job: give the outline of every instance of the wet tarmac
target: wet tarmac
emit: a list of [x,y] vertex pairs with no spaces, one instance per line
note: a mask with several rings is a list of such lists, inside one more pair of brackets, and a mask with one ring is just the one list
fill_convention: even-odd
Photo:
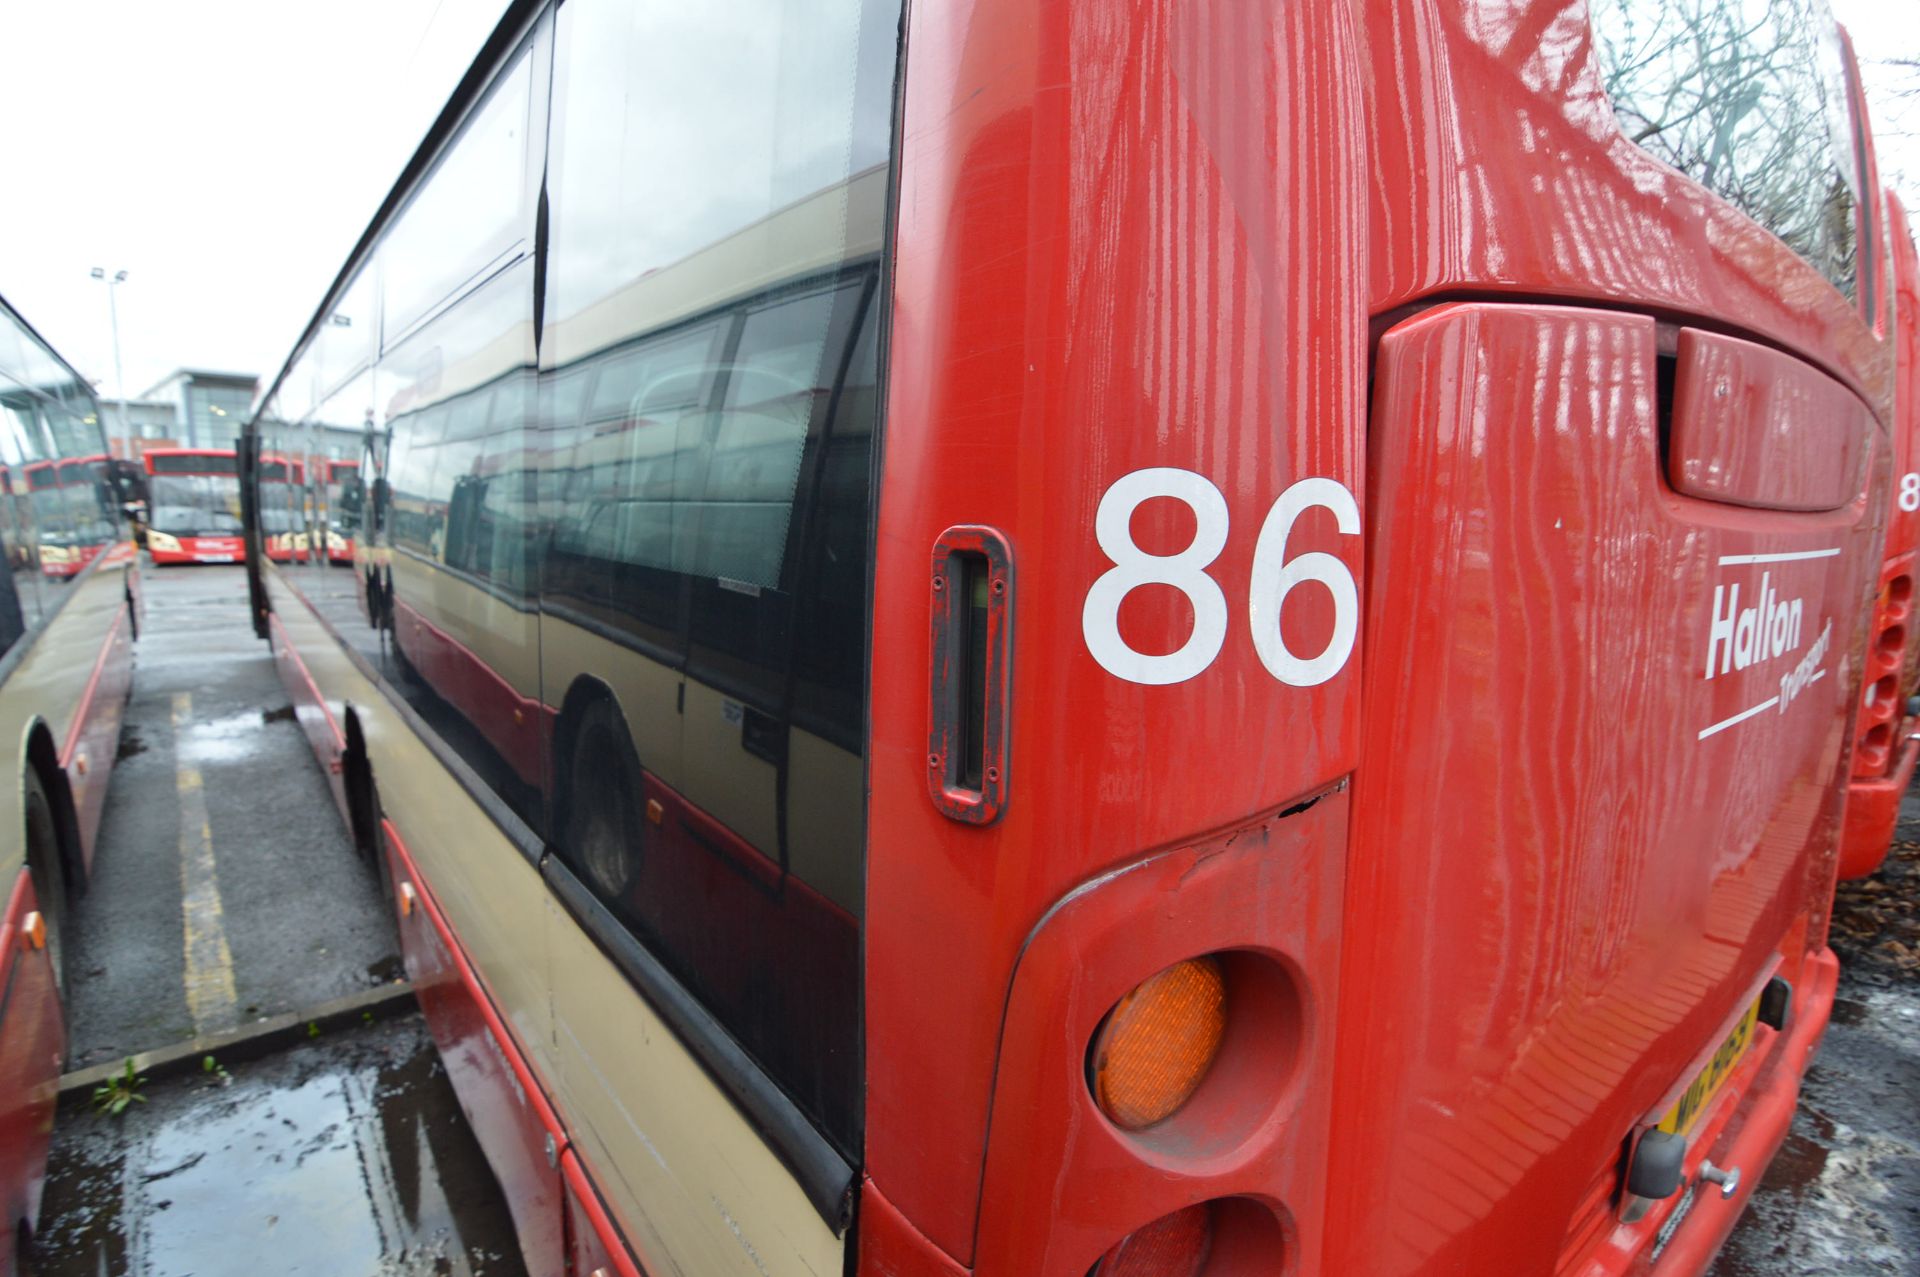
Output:
[[450,1274],[507,1277],[524,1273],[508,1209],[456,1102],[421,1018],[416,1014],[318,1039],[276,1057],[236,1065],[227,1079],[212,1070],[140,1087],[146,1101],[115,1117],[93,1111],[86,1098],[70,1096],[61,1111],[35,1258],[42,1277],[288,1275]]
[[[1920,974],[1889,962],[1837,927],[1832,940],[1842,960],[1842,977],[1830,1025],[1817,1060],[1808,1073],[1790,1133],[1709,1277],[1913,1277],[1920,1272]],[[1897,841],[1911,844],[1920,837],[1920,801],[1911,790],[1904,801]]]
[[[357,855],[278,679],[269,648],[250,632],[243,573],[233,568],[156,570],[146,567],[147,617],[137,649],[135,686],[96,851],[93,883],[74,911],[68,967],[69,1068],[112,1060],[315,1007],[402,977],[395,934],[375,876]],[[119,1116],[96,1112],[84,1092],[67,1095],[56,1124],[32,1270],[43,1277],[114,1274],[162,1277],[281,1274],[520,1274],[523,1270],[509,1213],[416,1011],[401,1018],[321,1034],[272,1056],[222,1061],[186,1076],[149,1079]]]
[[269,647],[251,633],[242,569],[224,567],[155,569],[143,564],[146,616],[137,648],[135,682],[104,812],[90,890],[76,901],[69,927],[69,1068],[79,1068],[311,1006],[398,977],[397,944],[375,879],[355,851],[278,678]]

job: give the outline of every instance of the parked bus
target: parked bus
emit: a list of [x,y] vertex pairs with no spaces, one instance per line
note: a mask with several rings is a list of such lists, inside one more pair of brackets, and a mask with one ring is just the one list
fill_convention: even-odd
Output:
[[1920,641],[1914,641],[1914,591],[1920,572],[1920,381],[1920,262],[1904,208],[1890,190],[1885,196],[1887,247],[1892,285],[1885,300],[1897,344],[1895,408],[1891,432],[1893,484],[1879,585],[1866,659],[1865,688],[1856,729],[1851,781],[1839,858],[1839,878],[1856,879],[1873,873],[1883,863],[1897,827],[1900,804],[1920,759],[1920,722],[1909,708],[1920,685]]
[[305,510],[306,495],[304,462],[266,455],[259,460],[260,515],[264,554],[274,562],[307,562],[310,551],[310,537]]
[[233,449],[149,449],[144,455],[151,511],[146,548],[155,566],[195,563],[240,563],[244,558],[237,459]]
[[247,447],[281,453],[318,429],[364,428],[367,499],[352,588],[321,567],[250,562],[260,625],[359,845],[390,886],[408,970],[535,1272],[841,1273],[1002,1277],[1702,1273],[1782,1139],[1836,986],[1827,926],[1894,471],[1888,241],[1852,57],[1819,3],[1377,0],[1363,5],[896,0],[689,10],[644,0],[514,4],[352,255],[249,426]]
[[118,503],[99,477],[105,442],[89,384],[0,298],[0,534],[7,570],[0,572],[0,742],[7,781],[0,786],[0,1059],[0,1274],[18,1271],[38,1217],[66,1038],[61,998],[68,906],[86,887],[131,677],[139,594],[135,551],[118,524]]
[[112,530],[102,528],[103,509],[112,509],[110,489],[102,489],[96,458],[72,458],[28,464],[24,469],[39,536],[39,558],[42,573],[54,582],[75,578],[113,539]]
[[351,565],[354,561],[357,537],[365,501],[365,495],[357,461],[331,460],[326,462],[325,514],[326,524],[325,538],[328,564]]

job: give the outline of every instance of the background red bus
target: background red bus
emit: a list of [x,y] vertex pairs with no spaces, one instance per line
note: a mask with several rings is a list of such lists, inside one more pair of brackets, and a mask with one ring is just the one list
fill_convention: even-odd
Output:
[[303,462],[266,454],[259,459],[259,491],[261,528],[265,554],[274,562],[307,562],[310,554],[310,536],[306,514],[305,466]]
[[151,449],[144,454],[143,461],[148,478],[149,514],[147,550],[156,566],[196,563],[238,563],[244,558],[237,459],[233,449]]

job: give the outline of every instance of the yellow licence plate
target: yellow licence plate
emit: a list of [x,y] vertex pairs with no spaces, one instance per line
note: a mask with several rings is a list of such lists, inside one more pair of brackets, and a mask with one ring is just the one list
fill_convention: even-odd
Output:
[[1759,1003],[1756,998],[1708,1062],[1658,1124],[1657,1129],[1684,1136],[1688,1134],[1753,1043]]

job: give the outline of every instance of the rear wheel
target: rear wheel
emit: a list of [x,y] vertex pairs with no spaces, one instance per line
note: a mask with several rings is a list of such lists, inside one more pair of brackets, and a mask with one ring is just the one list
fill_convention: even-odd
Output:
[[566,813],[567,845],[590,886],[605,899],[618,899],[638,875],[645,839],[639,770],[632,742],[623,718],[611,702],[599,698],[585,706],[574,732],[568,759]]
[[66,910],[66,887],[53,805],[37,770],[31,768],[26,772],[24,809],[27,863],[38,910],[46,925],[47,949],[57,988],[65,995],[64,951],[64,926]]

